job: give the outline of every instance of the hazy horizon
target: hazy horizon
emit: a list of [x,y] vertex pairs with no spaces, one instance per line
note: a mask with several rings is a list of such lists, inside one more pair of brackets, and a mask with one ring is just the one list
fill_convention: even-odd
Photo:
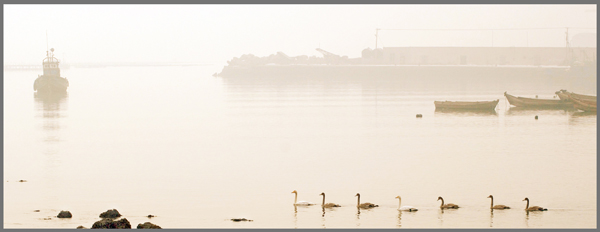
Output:
[[[412,29],[408,30],[380,30],[377,45],[381,47],[423,46],[514,47],[565,47],[565,28],[569,27],[569,38],[584,34],[596,34],[596,15],[596,5],[417,5],[215,5],[26,5],[6,4],[4,8],[4,64],[38,63],[44,58],[47,47],[56,49],[56,57],[69,63],[118,62],[182,62],[221,63],[244,54],[263,56],[283,52],[290,56],[309,55],[321,56],[314,48],[320,48],[339,55],[351,57],[359,57],[364,48],[375,48],[375,29]],[[532,30],[489,30],[489,29],[545,28]],[[448,29],[482,29],[469,31],[448,31]],[[443,29],[433,31],[413,29]]]

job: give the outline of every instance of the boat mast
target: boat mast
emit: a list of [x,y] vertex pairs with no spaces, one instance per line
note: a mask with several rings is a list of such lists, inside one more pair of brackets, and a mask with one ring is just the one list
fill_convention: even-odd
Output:
[[48,34],[46,29],[46,35],[47,49],[47,58],[49,56],[48,51],[48,46],[49,48],[48,43]]

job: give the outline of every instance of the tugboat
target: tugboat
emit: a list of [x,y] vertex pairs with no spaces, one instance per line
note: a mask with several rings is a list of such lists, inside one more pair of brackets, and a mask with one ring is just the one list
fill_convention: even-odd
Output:
[[41,92],[66,92],[69,83],[67,79],[63,77],[60,77],[60,70],[59,65],[60,61],[54,57],[54,50],[55,49],[51,48],[49,53],[47,50],[47,57],[43,61],[43,75],[38,75],[38,77],[34,83],[34,91]]

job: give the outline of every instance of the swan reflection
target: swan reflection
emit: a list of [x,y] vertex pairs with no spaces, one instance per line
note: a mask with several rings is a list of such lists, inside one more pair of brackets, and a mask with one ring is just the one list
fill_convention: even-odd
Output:
[[398,210],[398,215],[397,219],[398,217],[397,227],[401,227],[401,221],[402,211],[400,210]]
[[297,228],[297,211],[298,213],[297,208],[294,204],[294,228]]
[[490,209],[490,227],[493,227],[493,213],[494,209],[492,209],[494,208]]

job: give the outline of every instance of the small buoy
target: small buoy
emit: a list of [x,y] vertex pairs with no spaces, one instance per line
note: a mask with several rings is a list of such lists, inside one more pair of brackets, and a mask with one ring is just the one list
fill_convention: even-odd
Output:
[[536,114],[535,119],[538,120],[538,116]]
[[535,98],[538,98],[538,95],[536,95]]
[[416,117],[418,118],[422,118],[422,114],[417,114]]
[[148,218],[157,217],[154,215],[148,214],[150,215],[147,215]]

